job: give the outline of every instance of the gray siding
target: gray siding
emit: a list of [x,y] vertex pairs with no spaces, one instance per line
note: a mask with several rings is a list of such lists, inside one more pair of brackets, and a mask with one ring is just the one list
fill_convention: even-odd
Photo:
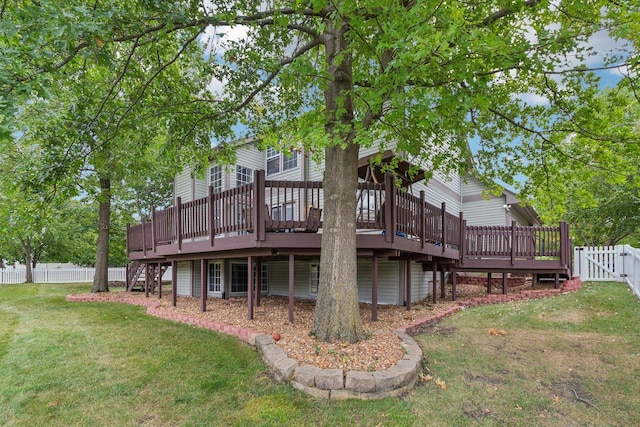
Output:
[[192,296],[191,292],[192,290],[192,280],[191,261],[182,261],[177,263],[177,295],[184,296]]
[[[288,296],[288,271],[289,265],[288,261],[273,261],[269,263],[269,276],[268,280],[269,288],[269,295]],[[319,260],[314,262],[300,261],[295,261],[294,266],[294,279],[295,283],[294,288],[294,297],[303,298],[316,298],[309,294],[310,278],[310,269],[309,265],[312,263],[319,263]]]
[[433,274],[430,270],[426,272],[422,270],[422,266],[420,263],[412,262],[411,265],[411,298],[413,302],[421,300],[431,294],[430,284],[431,284]]
[[467,225],[490,226],[494,226],[505,225],[510,222],[507,218],[506,210],[504,208],[504,200],[501,198],[493,198],[489,200],[483,200],[465,203],[464,206],[464,217],[467,222]]
[[174,204],[179,196],[183,202],[193,200],[192,184],[191,169],[186,167],[182,172],[175,177],[174,182],[174,198],[175,196]]

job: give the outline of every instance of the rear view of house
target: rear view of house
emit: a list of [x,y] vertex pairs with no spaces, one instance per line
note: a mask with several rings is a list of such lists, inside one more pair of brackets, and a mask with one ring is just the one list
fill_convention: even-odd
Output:
[[[318,292],[324,197],[322,183],[325,172],[323,163],[316,163],[302,149],[286,153],[270,148],[261,151],[254,140],[239,142],[236,166],[226,166],[211,164],[205,177],[195,177],[188,168],[176,177],[174,183],[174,206],[162,211],[154,211],[151,220],[128,229],[127,246],[129,259],[148,270],[147,277],[153,277],[151,270],[161,271],[163,266],[172,265],[174,295],[201,297],[204,307],[207,298],[249,297],[251,305],[263,295],[282,295],[291,298],[315,298]],[[426,184],[421,173],[408,177],[409,162],[402,154],[389,150],[379,155],[377,149],[361,150],[358,168],[360,179],[355,216],[357,222],[358,288],[360,300],[374,304],[394,304],[411,306],[411,302],[431,296],[435,299],[435,288],[448,272],[464,271],[569,273],[571,251],[567,225],[541,227],[533,209],[521,206],[515,196],[506,190],[500,196],[484,197],[485,188],[474,177],[446,176],[436,173]],[[370,161],[374,155],[385,161],[400,155],[396,172],[402,187],[397,187],[392,176],[383,174]]]

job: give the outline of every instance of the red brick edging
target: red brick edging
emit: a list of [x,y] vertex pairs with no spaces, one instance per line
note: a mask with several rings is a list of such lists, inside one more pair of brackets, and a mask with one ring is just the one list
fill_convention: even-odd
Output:
[[[180,322],[234,336],[255,347],[255,337],[262,334],[251,329],[217,322],[173,312],[161,309],[157,302],[150,300],[142,300],[135,298],[118,298],[99,295],[73,294],[66,297],[67,301],[76,302],[118,302],[147,307],[147,313],[157,317]],[[559,289],[529,290],[522,291],[517,294],[491,294],[481,298],[474,298],[468,301],[460,301],[458,305],[435,315],[420,319],[398,328],[400,330],[410,334],[416,333],[423,326],[435,323],[465,308],[483,305],[515,301],[521,301],[553,296],[576,291],[580,289],[582,282],[578,276],[565,281]]]

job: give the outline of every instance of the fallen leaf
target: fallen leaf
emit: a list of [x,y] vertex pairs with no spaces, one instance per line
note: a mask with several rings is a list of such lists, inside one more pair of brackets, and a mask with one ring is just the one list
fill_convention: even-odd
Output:
[[554,403],[559,403],[561,400],[560,396],[556,395],[553,398]]
[[447,387],[445,382],[439,378],[438,377],[435,381],[435,384],[442,389],[446,389]]

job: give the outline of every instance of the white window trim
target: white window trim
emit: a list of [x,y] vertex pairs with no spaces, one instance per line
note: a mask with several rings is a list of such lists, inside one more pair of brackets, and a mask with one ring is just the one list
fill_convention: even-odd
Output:
[[[292,150],[291,156],[287,156],[281,151],[269,147],[266,151],[266,155],[265,168],[267,176],[298,169],[300,166],[300,150]],[[274,160],[277,159],[277,170],[270,172],[268,166],[270,161]],[[285,160],[291,160],[295,159],[295,166],[292,166],[284,170]]]
[[[208,181],[209,186],[213,186],[214,193],[218,193],[224,191],[224,172],[222,167],[218,165],[214,165],[209,168]],[[215,178],[219,180],[219,186],[215,184],[214,179],[212,179],[212,175],[214,175],[214,170],[216,171],[215,174],[220,176]]]
[[[209,262],[207,269],[207,290],[208,294],[213,294],[217,295],[222,294],[223,290],[223,271],[221,262]],[[219,274],[218,279],[219,279],[219,283],[212,282],[212,266],[217,266]],[[216,285],[218,288],[218,290],[215,290]],[[211,290],[212,286],[214,287],[214,290]]]

